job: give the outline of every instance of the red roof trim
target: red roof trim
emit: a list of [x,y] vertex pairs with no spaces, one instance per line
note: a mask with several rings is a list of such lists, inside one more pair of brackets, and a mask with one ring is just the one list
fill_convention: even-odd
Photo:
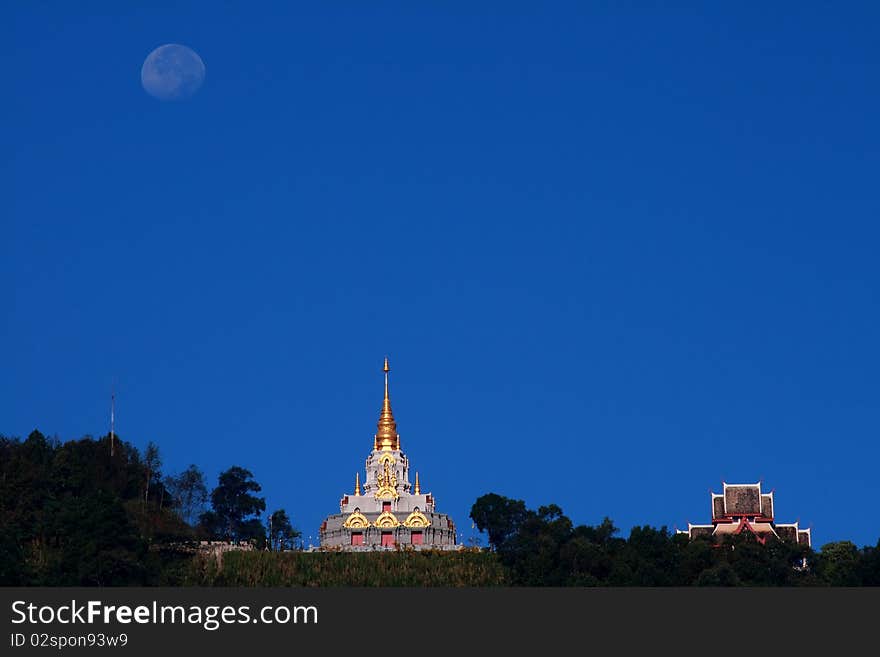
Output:
[[763,545],[766,543],[766,538],[759,535],[748,521],[744,518],[742,518],[737,528],[734,532],[734,534],[739,534],[742,532],[743,528],[747,528],[756,538],[759,543]]

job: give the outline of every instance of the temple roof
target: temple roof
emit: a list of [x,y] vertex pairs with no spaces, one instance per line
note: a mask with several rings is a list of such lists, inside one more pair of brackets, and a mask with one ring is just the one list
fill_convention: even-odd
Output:
[[744,531],[750,531],[763,543],[768,535],[810,546],[811,538],[809,529],[800,529],[797,522],[789,524],[778,524],[774,523],[775,511],[774,492],[762,493],[760,481],[754,484],[729,484],[723,481],[723,493],[711,493],[712,525],[693,525],[689,523],[687,533],[692,538],[710,533],[714,536],[738,535]]
[[761,496],[760,483],[754,484],[737,484],[735,485],[724,483],[724,506],[726,515],[747,515],[752,516],[761,515]]
[[715,525],[694,525],[688,522],[688,530],[677,530],[677,533],[688,534],[691,539],[697,536],[711,536],[715,528]]
[[724,495],[712,493],[712,516],[713,520],[719,518],[725,517]]

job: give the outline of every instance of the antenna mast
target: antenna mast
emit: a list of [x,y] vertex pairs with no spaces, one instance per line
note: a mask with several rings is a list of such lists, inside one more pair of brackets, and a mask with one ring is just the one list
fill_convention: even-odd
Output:
[[110,424],[110,453],[111,457],[114,455],[115,447],[114,424],[115,418],[115,390],[111,390],[111,401]]

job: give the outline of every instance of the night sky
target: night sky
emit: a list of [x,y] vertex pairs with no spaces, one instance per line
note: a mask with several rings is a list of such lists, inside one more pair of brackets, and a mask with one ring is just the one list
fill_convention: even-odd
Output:
[[[382,403],[382,357],[390,357],[392,402],[404,448],[423,486],[470,537],[469,508],[489,490],[537,504],[557,503],[577,523],[599,523],[607,514],[627,533],[633,524],[679,526],[710,521],[709,489],[759,480],[776,492],[776,520],[813,527],[814,547],[835,539],[874,545],[880,536],[878,281],[880,133],[880,8],[876,3],[663,7],[654,3],[256,3],[25,3],[5,6],[0,61],[4,90],[0,119],[0,434],[25,437],[34,427],[65,440],[108,432],[110,389],[117,390],[117,433],[138,446],[158,442],[168,474],[196,462],[214,484],[221,469],[246,466],[263,486],[269,509],[286,508],[308,542],[363,468]],[[188,100],[162,102],[141,87],[141,65],[152,50],[165,43],[185,44],[201,55],[205,84]]]

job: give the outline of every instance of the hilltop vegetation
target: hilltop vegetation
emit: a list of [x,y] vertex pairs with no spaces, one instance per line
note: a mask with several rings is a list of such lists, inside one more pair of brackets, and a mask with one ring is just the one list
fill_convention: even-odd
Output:
[[199,540],[249,541],[259,549],[271,544],[274,549],[290,547],[297,536],[283,508],[269,515],[274,521],[271,537],[259,516],[266,510],[265,499],[255,496],[261,489],[246,469],[235,466],[221,474],[209,500],[204,476],[195,464],[177,475],[163,476],[159,448],[151,442],[143,452],[115,436],[112,451],[110,436],[84,439],[62,443],[34,430],[25,441],[0,437],[0,585],[147,585],[176,583],[192,561],[192,550],[182,549]]
[[772,539],[763,546],[749,533],[731,536],[722,543],[714,543],[707,539],[690,540],[687,535],[671,533],[666,527],[637,526],[632,528],[628,538],[618,537],[619,531],[608,517],[598,526],[574,526],[557,505],[542,506],[536,511],[527,508],[524,502],[489,493],[478,499],[470,513],[477,527],[486,532],[510,582],[517,586],[763,586],[880,585],[880,546],[860,550],[850,542],[830,543],[817,553],[806,547]]
[[402,550],[382,552],[347,553],[338,551],[318,552],[233,552],[224,554],[221,562],[212,557],[197,557],[185,574],[182,583],[203,586],[400,586],[416,587],[437,586],[449,587],[502,585],[508,583],[503,567],[494,554],[476,549],[466,549],[454,552]]
[[[598,526],[575,526],[556,504],[529,510],[523,501],[490,494],[480,497],[472,507],[471,518],[489,538],[491,550],[467,549],[456,552],[398,550],[378,553],[304,552],[295,549],[299,534],[283,508],[269,513],[258,483],[247,469],[234,465],[222,474],[210,495],[203,475],[195,464],[178,474],[164,477],[159,449],[151,443],[143,452],[116,437],[112,455],[109,436],[60,443],[34,430],[25,441],[0,437],[0,585],[122,586],[129,585],[278,586],[678,586],[702,585],[803,586],[880,586],[880,545],[860,548],[848,541],[826,544],[819,552],[779,541],[760,546],[750,535],[735,536],[720,546],[648,526],[634,527],[624,539],[608,517]],[[254,550],[194,556],[191,547],[198,540],[246,541]]]

